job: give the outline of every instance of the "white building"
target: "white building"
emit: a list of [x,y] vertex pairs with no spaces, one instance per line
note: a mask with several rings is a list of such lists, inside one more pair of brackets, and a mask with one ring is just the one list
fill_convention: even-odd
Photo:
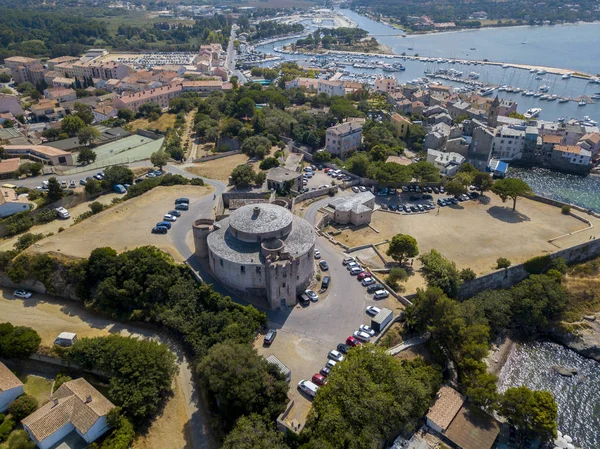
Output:
[[115,407],[110,401],[103,396],[82,377],[62,384],[53,394],[49,402],[21,421],[25,430],[40,449],[48,449],[62,440],[72,432],[76,432],[88,444],[94,441],[106,432],[109,428],[107,417],[108,412]]
[[465,162],[465,157],[457,153],[451,152],[445,152],[431,149],[427,149],[427,161],[433,164],[439,171],[441,175],[448,177],[454,176],[457,172],[461,164]]
[[514,160],[523,158],[522,157],[525,141],[525,130],[511,128],[506,126],[503,126],[497,130],[492,141],[492,152],[494,157],[499,160],[508,161]]
[[359,148],[362,142],[362,127],[360,124],[353,122],[347,122],[328,128],[326,134],[326,150],[333,155],[339,157],[345,157],[346,154]]
[[336,223],[345,224],[362,225],[370,223],[375,203],[375,196],[369,191],[348,197],[340,197],[333,199],[329,202],[328,206],[334,209],[334,214],[333,219]]
[[25,212],[30,210],[31,206],[26,196],[19,196],[14,189],[0,188],[0,217],[7,217],[15,214],[21,212]]
[[330,96],[344,96],[346,92],[345,93],[344,81],[340,80],[333,81],[327,80],[319,80],[318,85],[318,94],[324,93]]
[[23,383],[2,363],[0,361],[0,413],[5,411],[15,399],[24,393]]

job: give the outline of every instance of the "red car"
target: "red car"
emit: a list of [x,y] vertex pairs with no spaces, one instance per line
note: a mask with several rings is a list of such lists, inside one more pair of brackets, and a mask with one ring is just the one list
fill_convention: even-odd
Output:
[[367,271],[363,271],[357,275],[357,279],[360,281],[361,281],[365,278],[370,276],[370,275]]
[[325,377],[321,374],[317,374],[314,374],[311,381],[317,385],[322,386],[327,384],[327,381]]
[[361,343],[358,339],[353,336],[349,336],[346,341],[346,344],[353,347],[359,346]]

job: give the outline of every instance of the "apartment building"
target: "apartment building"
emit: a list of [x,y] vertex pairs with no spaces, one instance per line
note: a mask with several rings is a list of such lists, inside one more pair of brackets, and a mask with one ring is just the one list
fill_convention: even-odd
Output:
[[121,109],[128,108],[135,112],[144,104],[152,102],[157,104],[163,109],[168,107],[170,100],[180,95],[183,91],[183,84],[176,84],[143,91],[142,92],[124,95],[114,100],[114,107],[117,109]]
[[30,82],[35,85],[44,80],[44,70],[39,59],[19,56],[5,58],[5,64],[10,70],[15,83],[19,84],[25,82]]
[[114,61],[108,61],[104,62],[98,61],[78,61],[80,62],[58,64],[54,66],[54,70],[61,72],[73,78],[83,79],[84,78],[96,78],[104,80],[115,79],[122,79],[128,76],[131,69],[126,65],[122,63]]
[[347,122],[328,128],[326,134],[326,150],[334,156],[343,158],[350,152],[356,150],[361,146],[362,138],[362,127],[360,124],[353,122]]
[[317,89],[318,94],[324,93],[330,96],[344,96],[346,92],[344,85],[344,81],[340,80],[335,81],[325,80],[319,80],[318,85],[318,91]]

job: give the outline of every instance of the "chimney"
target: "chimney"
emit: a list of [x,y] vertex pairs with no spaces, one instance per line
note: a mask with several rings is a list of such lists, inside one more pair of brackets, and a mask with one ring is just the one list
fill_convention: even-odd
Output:
[[53,407],[57,406],[59,401],[57,400],[59,399],[55,399],[53,400],[53,404],[52,408]]
[[88,404],[86,403],[91,403],[92,401],[92,396],[90,395],[89,394],[86,398],[85,403]]
[[257,206],[256,205],[253,209],[253,214],[252,219],[256,219],[260,214],[260,208]]

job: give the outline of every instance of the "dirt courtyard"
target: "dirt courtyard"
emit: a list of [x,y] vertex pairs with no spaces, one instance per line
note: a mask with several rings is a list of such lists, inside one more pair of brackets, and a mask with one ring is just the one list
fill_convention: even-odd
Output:
[[[371,224],[379,233],[368,227],[345,230],[335,239],[351,247],[367,243],[379,243],[399,233],[408,234],[416,238],[421,254],[435,249],[457,264],[458,268],[471,268],[479,275],[494,271],[498,257],[506,257],[514,264],[521,263],[535,256],[552,252],[587,241],[598,233],[595,228],[588,229],[586,224],[571,216],[562,215],[560,209],[528,199],[518,199],[516,212],[512,211],[512,202],[503,203],[496,195],[490,195],[487,205],[472,200],[441,209],[419,214],[405,214],[375,211]],[[424,285],[412,276],[407,285],[407,292],[412,292],[415,288]],[[582,229],[586,230],[573,235],[568,235],[551,243],[547,240]],[[576,212],[596,226],[600,220],[585,214]],[[382,245],[377,248],[384,254],[388,245]],[[415,260],[414,269],[419,270],[419,262]]]
[[[36,252],[57,252],[78,257],[88,257],[93,249],[104,246],[110,246],[119,252],[145,245],[153,245],[171,254],[177,261],[181,262],[181,255],[173,248],[169,235],[157,235],[151,234],[151,230],[157,222],[162,221],[164,214],[174,208],[174,200],[178,197],[187,197],[193,201],[210,193],[213,189],[209,186],[173,186],[171,187],[158,187],[138,197],[131,199],[102,212],[39,242],[33,247]],[[173,233],[179,223],[174,223],[169,234]],[[183,211],[182,215],[190,212]]]

